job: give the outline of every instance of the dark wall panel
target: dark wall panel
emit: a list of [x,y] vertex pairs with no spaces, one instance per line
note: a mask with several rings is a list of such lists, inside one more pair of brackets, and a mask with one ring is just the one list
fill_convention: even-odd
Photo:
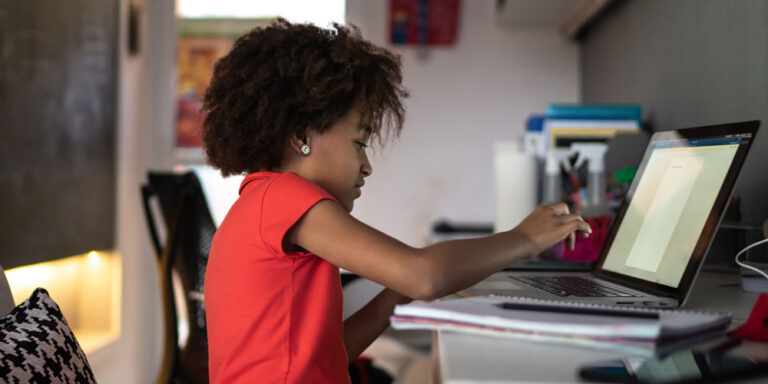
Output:
[[93,250],[114,247],[115,207],[116,62],[119,0],[0,0],[0,241],[2,245],[0,264],[5,268],[68,256]]
[[762,126],[745,165],[735,193],[742,198],[742,221],[751,224],[761,224],[768,216],[768,130],[768,0],[723,1],[719,0],[627,0],[614,2],[582,35],[582,98],[584,102],[635,102],[643,105],[645,117],[658,130],[758,119],[762,121]]

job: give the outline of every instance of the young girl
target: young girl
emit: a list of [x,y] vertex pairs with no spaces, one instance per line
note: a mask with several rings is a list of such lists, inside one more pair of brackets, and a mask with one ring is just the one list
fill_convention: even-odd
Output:
[[[402,88],[399,57],[362,39],[358,31],[337,25],[331,30],[279,20],[264,28],[257,28],[238,39],[230,53],[216,64],[212,82],[205,96],[204,146],[208,161],[225,175],[248,173],[240,188],[240,195],[215,234],[206,273],[205,290],[209,347],[210,380],[214,383],[349,383],[347,365],[387,328],[395,305],[415,299],[432,300],[467,287],[519,259],[535,256],[561,240],[590,232],[589,226],[562,204],[538,208],[513,230],[478,239],[449,241],[422,248],[410,247],[356,220],[349,212],[372,170],[365,150],[371,141],[401,131],[404,115],[402,100],[408,93]],[[343,322],[339,266],[387,287],[357,313]]]

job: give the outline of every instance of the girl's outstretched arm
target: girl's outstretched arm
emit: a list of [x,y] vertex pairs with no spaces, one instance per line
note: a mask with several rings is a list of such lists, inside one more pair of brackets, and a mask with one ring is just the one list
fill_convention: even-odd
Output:
[[569,214],[565,203],[538,208],[513,230],[481,238],[447,241],[423,248],[410,247],[358,221],[335,203],[325,200],[312,207],[294,227],[286,240],[292,245],[297,245],[336,265],[388,287],[344,322],[344,341],[349,362],[354,359],[389,326],[389,318],[396,304],[407,302],[408,298],[433,299],[468,287],[519,259],[536,255],[563,239],[568,239],[568,248],[573,248],[574,232],[579,231],[586,235],[592,230],[579,216]]
[[570,246],[575,232],[580,232],[585,236],[592,230],[578,215],[570,214],[565,204],[557,204],[538,208],[514,229],[482,238],[455,240],[439,243],[423,248],[411,247],[368,226],[357,220],[337,204],[324,199],[311,208],[293,228],[286,238],[288,245],[297,245],[338,266],[383,285],[410,298],[419,299],[433,299],[468,287],[519,259],[535,256],[562,240],[568,238]]

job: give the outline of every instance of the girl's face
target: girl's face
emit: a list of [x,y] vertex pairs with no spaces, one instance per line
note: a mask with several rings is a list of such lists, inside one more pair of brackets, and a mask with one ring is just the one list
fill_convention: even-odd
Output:
[[307,134],[307,144],[311,147],[311,152],[308,156],[304,157],[301,175],[322,187],[340,202],[348,212],[353,209],[353,201],[361,195],[361,189],[364,184],[364,179],[373,172],[366,153],[366,149],[371,132],[360,124],[360,113],[354,107],[349,113],[338,121],[324,133],[318,133],[310,130]]

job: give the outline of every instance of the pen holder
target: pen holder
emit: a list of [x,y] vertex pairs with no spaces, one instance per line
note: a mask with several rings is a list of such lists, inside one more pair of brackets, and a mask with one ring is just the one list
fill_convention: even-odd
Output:
[[562,252],[557,258],[565,260],[589,262],[596,260],[599,256],[606,239],[610,227],[611,217],[607,215],[594,217],[585,217],[584,220],[589,224],[592,229],[592,234],[586,238],[577,235],[574,249],[569,251],[563,247]]

